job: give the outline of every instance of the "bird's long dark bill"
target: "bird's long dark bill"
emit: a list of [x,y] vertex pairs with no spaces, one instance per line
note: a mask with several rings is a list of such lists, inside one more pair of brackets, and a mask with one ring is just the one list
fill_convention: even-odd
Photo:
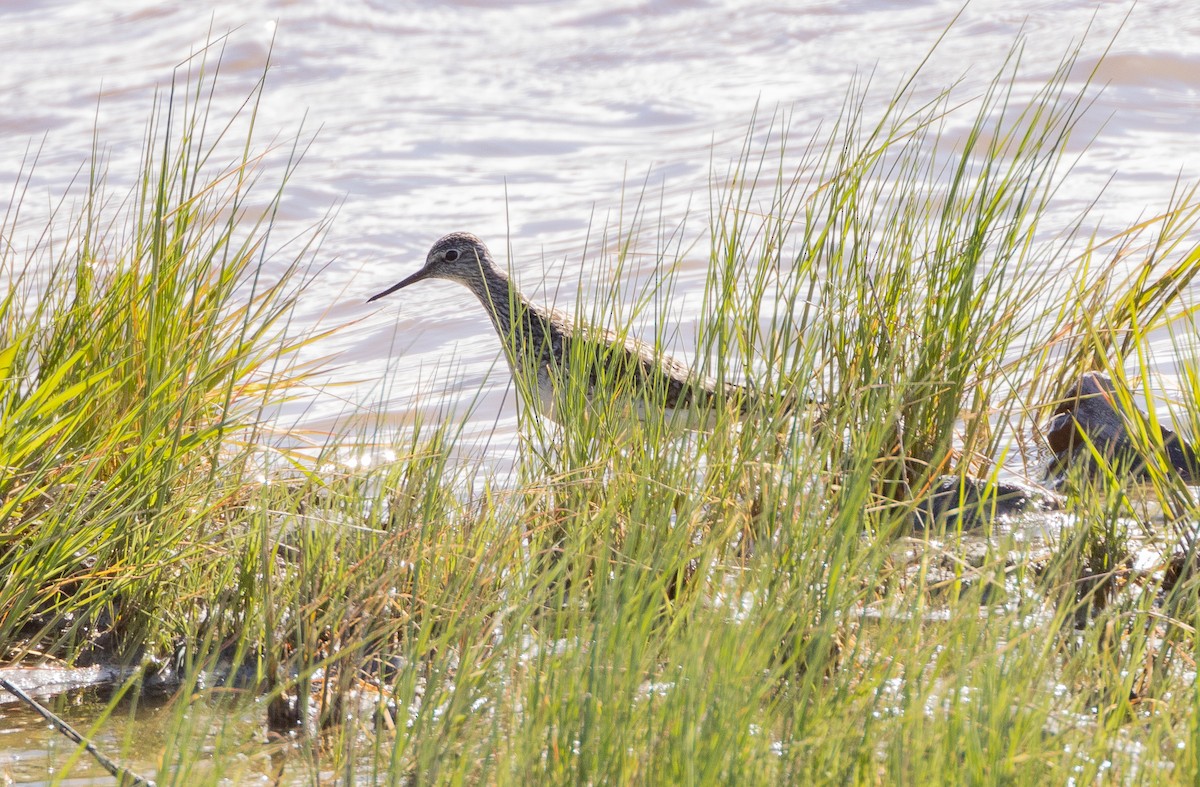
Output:
[[371,303],[411,284],[421,280],[427,276],[426,271],[422,269],[391,287],[369,298],[367,303]]

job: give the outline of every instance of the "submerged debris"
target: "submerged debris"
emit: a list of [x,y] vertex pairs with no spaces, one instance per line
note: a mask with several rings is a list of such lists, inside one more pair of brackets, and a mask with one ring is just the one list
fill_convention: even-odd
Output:
[[1044,488],[1012,481],[992,481],[966,476],[941,476],[929,495],[913,512],[914,529],[928,529],[941,520],[951,527],[957,524],[964,529],[978,528],[997,518],[1009,518],[1025,514],[1055,511],[1061,507],[1061,500],[1053,491]]

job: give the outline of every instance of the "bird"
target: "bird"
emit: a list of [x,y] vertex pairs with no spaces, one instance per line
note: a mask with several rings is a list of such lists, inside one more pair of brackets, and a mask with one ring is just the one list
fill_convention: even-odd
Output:
[[[561,311],[536,305],[521,293],[507,273],[497,265],[485,244],[474,234],[455,231],[437,240],[428,252],[423,268],[367,300],[369,304],[425,279],[449,280],[466,286],[479,299],[499,337],[514,377],[533,373],[535,386],[518,386],[518,391],[529,390],[538,413],[559,424],[563,413],[563,397],[581,389],[592,406],[604,388],[620,394],[634,406],[636,417],[645,421],[651,412],[660,412],[670,422],[683,410],[683,423],[692,429],[712,426],[718,408],[727,407],[738,417],[749,412],[753,399],[747,387],[697,374],[690,367],[636,338],[621,336],[607,329],[578,325]],[[578,379],[565,379],[571,369]]]

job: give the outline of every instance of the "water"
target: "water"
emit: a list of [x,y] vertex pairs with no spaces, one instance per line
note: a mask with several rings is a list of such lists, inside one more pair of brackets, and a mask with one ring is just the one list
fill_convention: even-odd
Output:
[[[474,402],[468,438],[498,455],[510,450],[517,412],[495,338],[471,296],[453,284],[433,283],[368,307],[365,298],[417,268],[433,240],[451,230],[469,229],[487,240],[503,261],[509,243],[518,280],[536,297],[571,303],[588,232],[614,221],[644,185],[668,227],[690,214],[689,233],[700,237],[707,208],[709,173],[735,158],[753,114],[789,113],[793,139],[804,140],[838,111],[850,80],[870,72],[883,97],[920,62],[960,8],[958,0],[911,3],[880,0],[778,4],[767,9],[749,1],[525,2],[502,9],[478,2],[292,2],[258,0],[200,5],[112,0],[41,3],[9,1],[0,6],[0,89],[8,100],[0,124],[0,183],[14,183],[25,152],[42,145],[25,212],[32,214],[65,190],[89,152],[95,126],[111,157],[110,180],[118,186],[132,183],[155,88],[168,84],[173,67],[213,37],[232,30],[222,64],[220,106],[231,109],[257,79],[270,51],[272,67],[258,126],[269,134],[319,131],[289,192],[276,238],[299,232],[339,206],[321,258],[330,263],[298,316],[302,324],[348,325],[312,351],[328,358],[332,376],[355,383],[286,410],[281,420],[319,433],[356,418],[401,426],[417,414],[462,413]],[[1194,137],[1198,116],[1200,7],[1178,0],[1141,3],[1129,16],[1123,3],[1005,1],[972,3],[949,33],[922,74],[919,92],[928,96],[962,76],[965,96],[992,77],[1019,33],[1028,37],[1017,93],[1029,95],[1053,73],[1070,40],[1092,30],[1082,63],[1094,65],[1109,38],[1121,31],[1096,80],[1108,84],[1071,147],[1080,162],[1054,210],[1064,220],[1103,191],[1095,216],[1111,231],[1163,205],[1177,182],[1200,175]],[[685,262],[678,289],[679,347],[686,348],[696,323],[690,300],[703,282],[703,265]],[[585,290],[604,271],[583,270]]]

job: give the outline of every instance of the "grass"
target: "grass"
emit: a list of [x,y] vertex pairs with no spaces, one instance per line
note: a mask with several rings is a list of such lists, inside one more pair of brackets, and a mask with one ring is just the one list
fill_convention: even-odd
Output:
[[[596,240],[590,263],[620,273],[634,266],[648,242],[668,288],[674,261],[709,254],[696,365],[723,380],[747,372],[756,412],[739,424],[719,406],[711,429],[692,433],[668,419],[629,420],[618,375],[595,404],[565,389],[560,429],[525,411],[518,475],[508,486],[452,459],[459,426],[447,421],[394,437],[395,461],[358,469],[337,463],[338,452],[380,436],[346,434],[302,461],[260,434],[261,417],[304,378],[293,351],[316,338],[289,324],[290,306],[311,280],[321,227],[300,244],[278,244],[271,216],[304,146],[257,153],[252,133],[258,91],[218,133],[209,100],[215,75],[195,60],[153,112],[140,185],[124,200],[109,199],[97,156],[82,206],[26,253],[5,245],[0,358],[0,637],[10,661],[116,662],[134,667],[125,695],[176,669],[153,769],[162,783],[276,776],[288,781],[778,783],[1194,781],[1197,771],[1195,494],[1162,465],[1135,489],[1117,470],[1070,479],[1066,511],[1045,540],[1025,541],[1018,526],[965,535],[954,520],[914,533],[911,512],[943,476],[996,478],[1014,472],[1014,453],[1083,369],[1103,369],[1129,387],[1151,392],[1149,338],[1168,331],[1185,359],[1196,316],[1186,297],[1196,268],[1194,191],[1181,187],[1158,216],[1104,242],[1078,235],[1086,214],[1065,229],[1041,226],[1070,163],[1064,150],[1090,94],[1070,79],[1074,52],[1035,97],[1014,97],[1019,48],[985,92],[964,103],[951,91],[917,102],[914,79],[881,102],[859,85],[822,136],[793,151],[784,119],[753,126],[738,162],[713,170],[708,236],[692,246],[682,228],[654,227],[639,206]],[[642,292],[587,293],[580,321],[606,323],[607,303],[634,303],[623,325],[653,323],[656,344],[668,345],[670,317],[650,284]],[[1191,362],[1181,359],[1186,390],[1171,408],[1184,435],[1197,434],[1200,388]],[[1133,428],[1148,457],[1164,450],[1153,421]],[[93,734],[129,708],[114,700],[95,719]],[[11,237],[20,217],[18,191],[3,226]],[[1148,503],[1165,512],[1158,525],[1137,514]],[[1134,564],[1139,547],[1160,565]]]

